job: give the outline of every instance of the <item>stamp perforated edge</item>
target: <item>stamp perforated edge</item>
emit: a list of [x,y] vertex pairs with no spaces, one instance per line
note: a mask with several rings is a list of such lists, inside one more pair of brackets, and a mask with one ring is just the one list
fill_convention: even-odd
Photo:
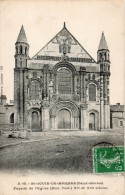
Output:
[[[100,172],[102,173],[98,172],[95,171],[94,160],[94,149],[97,148],[109,148],[114,147],[112,146],[105,146],[107,147],[102,146],[98,147],[100,146],[96,146],[92,148],[92,153],[93,167],[93,174],[98,175],[102,175],[106,174],[104,175],[111,174],[115,174],[120,175],[125,173],[125,171],[117,172]],[[125,146],[121,145],[123,146],[114,146],[115,147],[115,148],[120,147],[124,148],[124,152],[125,150]],[[125,166],[125,162],[124,165]],[[125,167],[123,168],[125,169]],[[125,155],[124,156],[125,158]],[[125,160],[125,159],[124,158],[124,160]]]

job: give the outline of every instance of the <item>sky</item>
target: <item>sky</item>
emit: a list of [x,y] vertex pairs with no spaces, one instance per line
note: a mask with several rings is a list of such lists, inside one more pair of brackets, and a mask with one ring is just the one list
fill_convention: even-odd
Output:
[[8,101],[13,100],[14,86],[14,70],[15,62],[14,58],[15,50],[15,43],[20,30],[22,23],[24,27],[30,47],[29,53],[30,57],[34,56],[37,52],[59,32],[63,27],[63,23],[66,22],[66,27],[81,44],[94,59],[97,60],[97,52],[102,32],[103,30],[105,35],[106,39],[110,52],[111,67],[110,86],[110,103],[113,104],[119,102],[124,105],[124,62],[125,60],[124,55],[125,51],[124,44],[124,34],[125,36],[124,27],[124,1],[120,0],[110,0],[105,1],[91,0],[77,0],[72,1],[68,0],[63,1],[49,0],[44,1],[40,0],[14,1],[9,1],[5,0],[0,2],[0,66],[3,66],[4,82],[4,93],[7,97]]

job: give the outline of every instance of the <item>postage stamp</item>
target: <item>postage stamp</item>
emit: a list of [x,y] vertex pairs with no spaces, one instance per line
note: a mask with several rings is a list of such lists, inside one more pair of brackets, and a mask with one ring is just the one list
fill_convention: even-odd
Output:
[[93,150],[93,169],[94,173],[105,173],[110,172],[114,173],[119,172],[124,172],[125,169],[124,164],[124,147],[122,146],[118,146],[120,147],[94,147]]

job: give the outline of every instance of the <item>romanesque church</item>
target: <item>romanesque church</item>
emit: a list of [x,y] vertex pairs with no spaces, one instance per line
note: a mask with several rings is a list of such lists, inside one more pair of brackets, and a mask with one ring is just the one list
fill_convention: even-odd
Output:
[[88,130],[92,130],[99,131],[110,128],[110,95],[109,91],[110,69],[110,56],[108,46],[105,39],[104,33],[103,32],[101,38],[97,52],[97,63],[92,57],[69,31],[64,22],[64,26],[60,32],[53,38],[36,54],[31,59],[29,56],[29,44],[23,26],[22,26],[15,44],[15,57],[14,80],[14,104],[15,108],[14,117],[15,125],[19,125],[20,128],[29,129],[32,131],[40,131],[79,130],[83,131]]

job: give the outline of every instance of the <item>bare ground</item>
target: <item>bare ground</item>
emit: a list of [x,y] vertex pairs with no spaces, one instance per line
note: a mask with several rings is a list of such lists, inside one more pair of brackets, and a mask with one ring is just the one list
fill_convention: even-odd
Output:
[[83,132],[77,131],[71,132],[67,132],[63,131],[65,132],[60,132],[32,134],[30,141],[23,143],[24,140],[18,139],[7,138],[7,134],[0,137],[3,145],[7,143],[20,143],[20,144],[13,146],[2,148],[0,150],[0,171],[10,171],[26,172],[30,170],[34,170],[46,172],[50,172],[57,173],[55,172],[72,173],[92,173],[93,169],[93,164],[92,149],[95,145],[102,146],[110,146],[108,145],[120,146],[124,145],[124,141],[123,132],[112,132],[108,133],[102,132]]

